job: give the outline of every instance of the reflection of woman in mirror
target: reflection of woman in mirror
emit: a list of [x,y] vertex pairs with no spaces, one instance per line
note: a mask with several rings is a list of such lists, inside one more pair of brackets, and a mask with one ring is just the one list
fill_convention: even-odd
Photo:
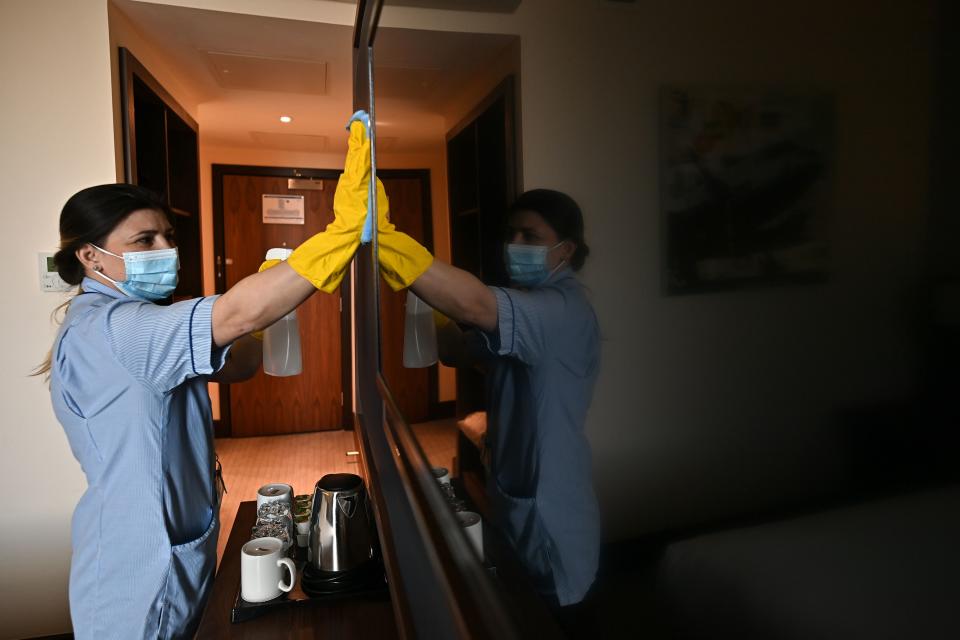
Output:
[[[522,194],[509,211],[506,257],[512,288],[487,287],[472,274],[436,260],[407,279],[415,294],[451,319],[477,329],[462,334],[454,323],[447,323],[440,332],[441,356],[447,363],[462,367],[471,363],[470,334],[482,336],[480,343],[486,352],[488,425],[487,440],[492,455],[488,491],[499,525],[513,544],[536,586],[554,605],[562,607],[581,602],[593,582],[597,568],[600,536],[598,508],[591,481],[589,444],[584,434],[584,424],[598,371],[600,348],[597,318],[575,273],[583,266],[588,253],[580,208],[569,196],[552,190],[535,190]],[[392,241],[389,228],[381,244],[381,261],[404,262],[388,252],[403,251],[403,244]]]

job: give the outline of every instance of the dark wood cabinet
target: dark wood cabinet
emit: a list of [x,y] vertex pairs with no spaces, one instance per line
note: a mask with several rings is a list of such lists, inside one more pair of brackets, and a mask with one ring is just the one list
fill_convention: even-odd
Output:
[[489,285],[505,286],[509,283],[503,258],[503,249],[507,209],[517,194],[514,100],[514,81],[512,75],[501,83],[464,122],[452,130],[447,139],[448,178],[453,264],[472,272]]
[[[509,284],[503,255],[507,208],[516,197],[519,178],[517,174],[516,147],[514,80],[510,75],[463,122],[451,131],[447,138],[448,176],[452,261],[454,265],[471,272],[488,285],[505,286]],[[474,370],[460,369],[457,376],[457,415],[461,417],[485,408],[483,375]]]
[[174,221],[181,262],[180,281],[173,299],[203,296],[202,265],[202,248],[200,220],[199,145],[198,125],[133,55],[123,47],[119,50],[123,128],[125,181],[149,188],[165,200],[175,214]]

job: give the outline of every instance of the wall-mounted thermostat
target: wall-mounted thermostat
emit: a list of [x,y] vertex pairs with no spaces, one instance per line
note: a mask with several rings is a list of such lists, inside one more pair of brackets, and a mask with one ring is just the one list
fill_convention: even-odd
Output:
[[41,291],[60,292],[71,290],[71,286],[61,279],[59,275],[53,259],[55,252],[39,252],[38,256],[40,283]]

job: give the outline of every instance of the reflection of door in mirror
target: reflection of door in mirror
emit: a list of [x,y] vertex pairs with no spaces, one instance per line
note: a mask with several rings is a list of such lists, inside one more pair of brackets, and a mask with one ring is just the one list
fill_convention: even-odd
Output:
[[[437,400],[437,365],[419,369],[405,369],[402,363],[404,331],[406,291],[394,292],[381,280],[380,303],[381,327],[382,373],[404,418],[410,423],[424,422],[432,418]],[[382,182],[389,199],[391,219],[396,226],[429,249],[433,251],[429,170],[379,170],[378,175]]]
[[[317,292],[298,308],[303,368],[302,374],[290,377],[269,377],[262,370],[246,382],[230,385],[224,404],[229,403],[230,436],[256,436],[338,429],[342,426],[342,394],[340,295]],[[286,246],[293,248],[325,228],[333,219],[333,200],[336,184],[335,172],[329,172],[332,178],[323,180],[323,189],[292,190],[288,188],[288,177],[283,172],[293,175],[293,171],[258,167],[220,167],[214,166],[214,179],[222,179],[222,221],[225,286],[229,289],[246,276],[256,273],[269,248]],[[304,199],[304,224],[264,224],[262,197],[266,195],[302,195]],[[249,175],[258,172],[276,175]]]

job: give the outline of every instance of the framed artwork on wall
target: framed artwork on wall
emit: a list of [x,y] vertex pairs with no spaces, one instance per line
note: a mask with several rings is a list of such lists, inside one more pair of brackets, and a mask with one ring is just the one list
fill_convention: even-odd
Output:
[[833,99],[823,92],[790,92],[762,89],[691,87],[663,87],[660,98],[661,163],[661,204],[664,256],[664,291],[668,295],[721,291],[751,286],[825,281],[829,272],[828,228],[832,213],[833,133]]

